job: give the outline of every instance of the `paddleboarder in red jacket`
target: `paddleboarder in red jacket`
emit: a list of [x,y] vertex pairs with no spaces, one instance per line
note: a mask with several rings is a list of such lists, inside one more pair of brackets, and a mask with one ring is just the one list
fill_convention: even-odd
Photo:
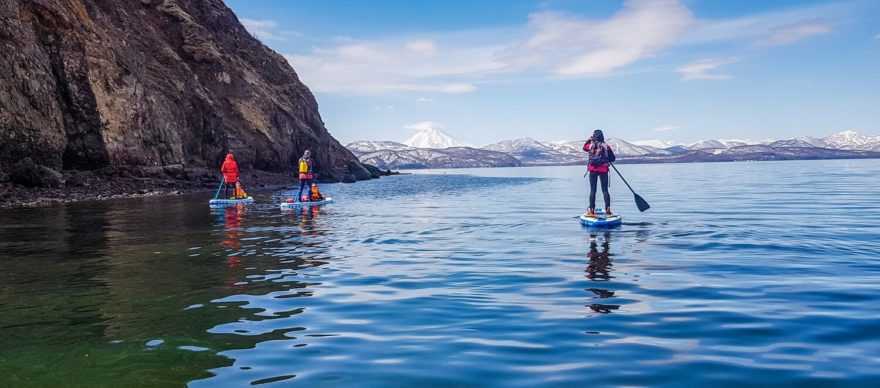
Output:
[[232,153],[228,153],[224,162],[222,165],[221,170],[224,176],[225,193],[225,198],[229,199],[229,190],[231,186],[234,190],[238,181],[239,169],[237,164]]

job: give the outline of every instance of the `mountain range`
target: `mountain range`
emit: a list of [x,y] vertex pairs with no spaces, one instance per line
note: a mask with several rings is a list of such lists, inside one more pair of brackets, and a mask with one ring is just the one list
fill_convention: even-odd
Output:
[[[428,130],[422,130],[404,143],[388,141],[360,141],[348,144],[346,148],[359,157],[362,162],[376,165],[382,168],[405,168],[504,167],[526,165],[561,165],[586,164],[586,159],[582,148],[584,141],[540,141],[530,138],[506,140],[481,147],[468,147],[439,129],[433,128]],[[713,162],[718,161],[786,160],[809,159],[880,158],[880,136],[866,136],[850,129],[822,138],[806,136],[780,140],[770,139],[759,141],[736,139],[703,140],[690,144],[682,144],[658,140],[631,142],[615,138],[607,139],[621,163]]]

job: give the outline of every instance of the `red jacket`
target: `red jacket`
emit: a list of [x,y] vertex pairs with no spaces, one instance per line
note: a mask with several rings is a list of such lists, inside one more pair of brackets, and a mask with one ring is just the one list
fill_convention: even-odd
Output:
[[229,153],[231,154],[227,154],[226,159],[221,168],[221,171],[224,175],[225,183],[229,184],[238,182],[239,169],[236,162],[235,162],[233,154]]

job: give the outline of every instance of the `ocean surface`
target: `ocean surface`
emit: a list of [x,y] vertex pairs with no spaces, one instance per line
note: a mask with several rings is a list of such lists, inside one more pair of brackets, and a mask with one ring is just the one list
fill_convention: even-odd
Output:
[[81,203],[45,208],[3,210],[0,220],[0,386],[308,386],[452,386],[731,385],[826,385],[879,386],[880,375],[880,160],[620,165],[619,170],[653,208],[639,214],[627,189],[616,175],[611,182],[613,209],[623,215],[624,225],[613,229],[586,230],[575,217],[586,209],[587,190],[583,167],[561,167],[425,171],[354,184],[329,184],[321,187],[336,202],[322,208],[284,213],[276,205],[292,191],[255,191],[256,205],[213,211],[207,207],[208,194]]

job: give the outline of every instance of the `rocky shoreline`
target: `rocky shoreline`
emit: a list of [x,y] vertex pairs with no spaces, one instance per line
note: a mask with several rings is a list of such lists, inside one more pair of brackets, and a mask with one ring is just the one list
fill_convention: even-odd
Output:
[[[174,195],[199,192],[212,193],[218,186],[222,175],[215,169],[193,168],[174,165],[162,167],[109,167],[93,171],[64,170],[60,173],[52,170],[41,170],[34,170],[30,182],[17,171],[12,174],[0,174],[0,208],[49,206],[57,204],[84,201]],[[286,173],[250,170],[240,173],[240,179],[246,191],[251,191],[298,186],[298,180],[293,172]],[[398,174],[387,170],[381,171],[375,167],[353,162],[349,169],[352,173],[344,175],[342,182],[347,183]],[[340,180],[319,175],[317,181],[321,183],[341,182]],[[38,169],[45,167],[36,164]]]

